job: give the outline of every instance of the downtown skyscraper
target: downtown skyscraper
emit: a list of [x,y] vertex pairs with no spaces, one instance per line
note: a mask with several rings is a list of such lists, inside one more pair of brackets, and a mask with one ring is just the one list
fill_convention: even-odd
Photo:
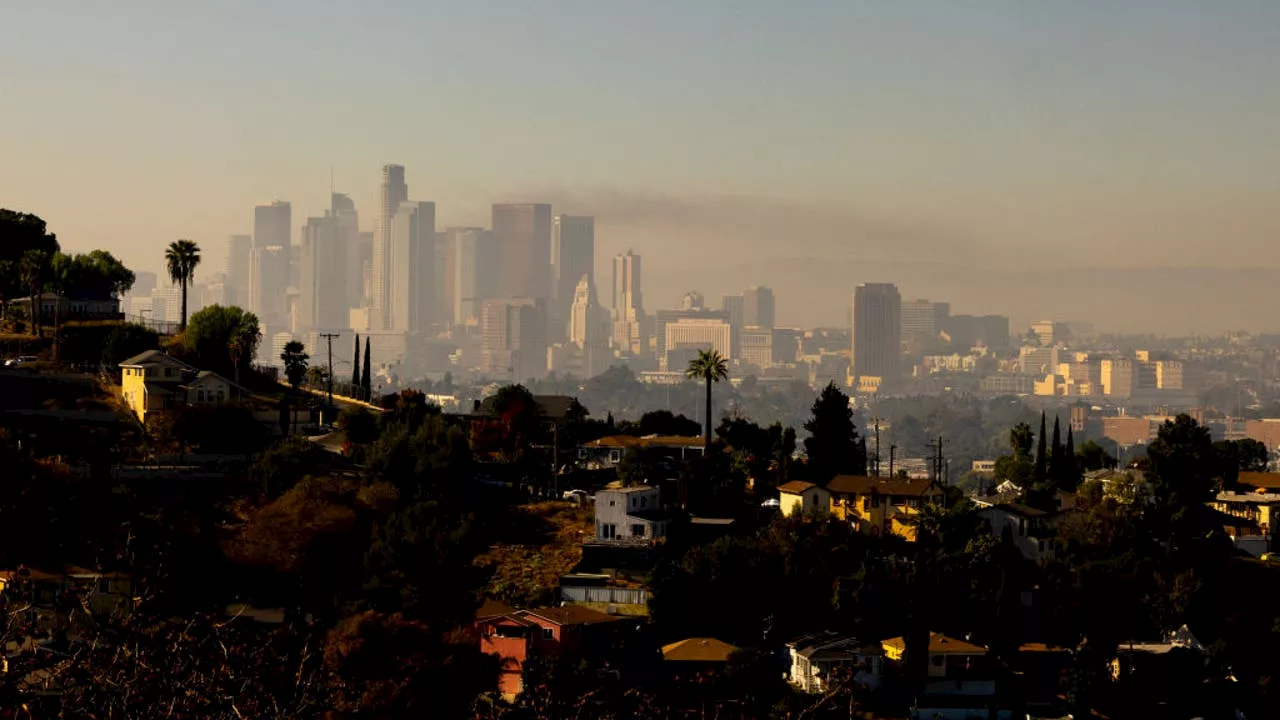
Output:
[[433,309],[433,253],[436,239],[435,226],[435,204],[430,202],[403,201],[393,216],[390,226],[387,263],[390,269],[385,282],[386,296],[385,323],[382,329],[406,332],[416,332],[425,329],[430,322]]
[[391,279],[393,256],[391,245],[393,240],[393,221],[402,204],[408,200],[408,189],[405,180],[405,168],[401,165],[389,164],[383,166],[379,210],[376,220],[371,260],[370,297],[370,320],[372,325],[380,329],[390,329],[391,325]]
[[629,250],[624,254],[617,255],[613,262],[612,294],[613,344],[629,353],[638,355],[647,351],[648,338],[644,330],[644,314],[641,284],[642,274],[641,256]]
[[540,299],[545,302],[551,298],[551,239],[552,217],[550,204],[493,204],[492,209],[492,229],[499,255],[499,290],[504,297]]
[[552,309],[552,339],[558,339],[567,333],[571,308],[576,298],[576,291],[583,277],[588,277],[594,293],[595,245],[595,225],[593,216],[556,215],[553,221],[551,241],[552,279],[554,290]]
[[855,289],[853,304],[851,377],[854,388],[882,391],[891,390],[900,382],[902,349],[901,344],[901,299],[897,286],[887,283],[865,283]]

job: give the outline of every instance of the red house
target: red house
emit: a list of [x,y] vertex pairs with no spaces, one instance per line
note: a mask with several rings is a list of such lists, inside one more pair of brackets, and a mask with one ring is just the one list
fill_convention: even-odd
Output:
[[638,619],[611,615],[580,606],[566,606],[515,611],[501,615],[477,618],[475,625],[482,653],[498,656],[502,665],[498,688],[505,698],[512,699],[521,692],[524,663],[531,656],[537,654],[554,656],[564,654],[589,656],[606,652],[611,646],[618,630],[635,625]]

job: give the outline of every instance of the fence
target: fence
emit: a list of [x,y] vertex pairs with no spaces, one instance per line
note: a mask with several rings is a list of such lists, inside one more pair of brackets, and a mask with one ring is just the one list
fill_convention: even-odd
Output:
[[647,605],[650,593],[647,589],[631,588],[570,586],[572,587],[561,587],[561,600],[565,602],[585,602],[621,605]]

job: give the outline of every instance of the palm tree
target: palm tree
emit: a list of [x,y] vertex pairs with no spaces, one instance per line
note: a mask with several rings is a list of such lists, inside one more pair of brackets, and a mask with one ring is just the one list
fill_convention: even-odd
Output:
[[195,242],[185,239],[180,239],[170,243],[165,253],[168,275],[173,283],[180,285],[182,294],[182,308],[180,330],[185,330],[187,325],[188,293],[188,285],[194,274],[195,268],[201,262],[200,249]]
[[247,365],[254,355],[261,339],[261,332],[256,315],[252,313],[244,313],[241,317],[239,325],[233,329],[228,343],[228,347],[233,365],[235,384],[240,385],[240,371],[242,366]]
[[728,361],[716,349],[700,350],[697,356],[690,361],[686,373],[687,378],[696,380],[700,379],[706,382],[706,409],[704,431],[704,448],[709,448],[712,429],[712,384],[728,379]]
[[284,365],[285,374],[292,389],[296,392],[299,388],[308,371],[309,356],[305,351],[304,343],[294,340],[286,343],[280,357]]

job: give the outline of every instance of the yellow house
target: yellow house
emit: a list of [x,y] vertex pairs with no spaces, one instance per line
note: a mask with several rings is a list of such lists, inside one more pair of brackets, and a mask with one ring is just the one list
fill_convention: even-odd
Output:
[[848,475],[838,475],[827,484],[826,489],[830,496],[830,510],[833,517],[850,522],[862,533],[877,537],[887,534],[899,535],[909,541],[915,541],[916,531],[912,518],[927,504],[944,504],[945,496],[942,488],[928,479],[895,479]]
[[[928,678],[960,678],[987,670],[986,648],[966,641],[949,637],[940,633],[930,632],[928,647]],[[904,662],[906,653],[906,641],[904,637],[896,637],[882,641],[881,645],[887,660],[897,663]]]
[[784,517],[802,516],[820,509],[828,509],[830,502],[830,495],[825,489],[812,483],[796,480],[778,486],[779,498],[779,509]]
[[239,387],[212,371],[201,371],[158,350],[148,350],[121,363],[122,377],[121,391],[123,399],[140,421],[145,422],[148,415],[189,405],[202,404],[218,404],[230,401]]

